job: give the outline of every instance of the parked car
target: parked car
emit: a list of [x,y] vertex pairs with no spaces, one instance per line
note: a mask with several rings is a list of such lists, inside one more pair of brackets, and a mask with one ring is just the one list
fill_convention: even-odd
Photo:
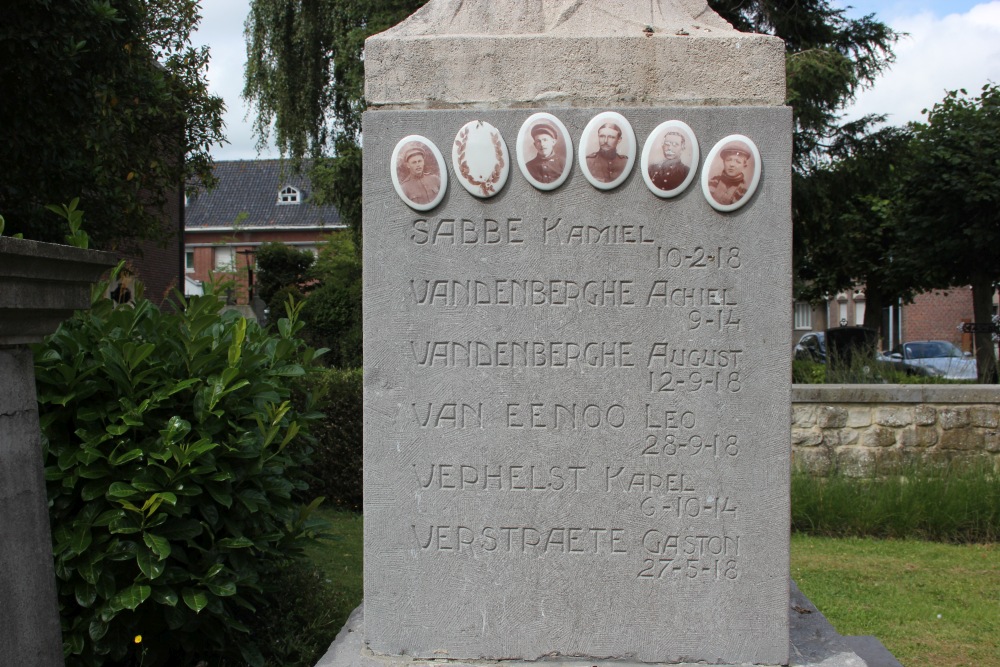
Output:
[[971,353],[964,353],[955,345],[947,341],[916,341],[905,343],[881,355],[880,359],[909,374],[923,375],[956,380],[975,380],[977,376],[976,360],[971,357]]
[[794,347],[794,359],[803,360],[809,360],[824,364],[826,360],[826,344],[824,331],[805,333]]

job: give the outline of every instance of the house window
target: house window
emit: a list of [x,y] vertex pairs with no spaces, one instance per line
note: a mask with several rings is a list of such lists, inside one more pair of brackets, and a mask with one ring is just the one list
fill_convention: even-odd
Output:
[[194,251],[186,248],[185,253],[185,272],[195,272],[194,257]]
[[300,204],[300,192],[295,187],[287,186],[279,192],[278,200],[277,202],[279,205],[284,204]]
[[865,301],[855,301],[855,324],[859,326],[863,325],[864,321],[865,313]]
[[233,248],[230,246],[219,246],[214,249],[214,266],[216,271],[234,271],[234,259]]
[[794,305],[794,328],[797,330],[812,330],[812,307],[810,303],[804,302],[796,302]]

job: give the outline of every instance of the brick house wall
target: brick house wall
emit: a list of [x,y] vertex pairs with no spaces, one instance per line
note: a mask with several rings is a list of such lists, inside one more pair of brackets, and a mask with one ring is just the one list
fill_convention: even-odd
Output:
[[951,342],[965,351],[972,351],[972,334],[963,334],[960,328],[962,324],[974,321],[972,295],[970,287],[957,287],[946,290],[937,290],[918,295],[912,304],[903,306],[903,336],[905,341],[932,340],[943,340]]

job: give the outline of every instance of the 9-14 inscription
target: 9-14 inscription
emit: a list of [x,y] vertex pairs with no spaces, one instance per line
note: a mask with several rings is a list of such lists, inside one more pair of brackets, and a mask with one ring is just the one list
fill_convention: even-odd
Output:
[[[521,430],[559,433],[602,432],[610,434],[647,433],[636,442],[609,437],[606,454],[630,457],[633,463],[597,466],[573,460],[570,452],[556,460],[513,462],[434,461],[413,465],[412,483],[419,498],[425,494],[520,495],[539,498],[562,494],[635,497],[631,511],[649,526],[508,524],[487,525],[412,523],[410,540],[416,554],[435,557],[509,554],[527,557],[592,557],[633,560],[636,565],[621,572],[646,583],[675,579],[733,581],[739,578],[740,537],[725,523],[740,516],[740,499],[701,487],[686,466],[734,462],[752,450],[736,428],[697,418],[695,411],[675,402],[665,406],[656,400],[706,392],[736,394],[744,389],[747,352],[741,347],[697,342],[690,334],[741,332],[742,296],[724,276],[742,271],[746,256],[736,244],[689,245],[660,242],[647,224],[577,224],[562,218],[513,216],[495,219],[415,218],[409,225],[406,239],[422,252],[449,252],[472,246],[518,250],[534,244],[567,248],[601,245],[636,249],[646,263],[629,276],[413,276],[401,287],[409,307],[467,312],[482,309],[630,310],[643,308],[669,312],[683,324],[675,338],[604,340],[561,335],[534,339],[406,339],[400,357],[418,371],[570,373],[576,375],[619,373],[647,389],[650,403],[526,399],[472,403],[461,400],[411,401],[408,418],[418,430]],[[702,275],[717,275],[718,284],[705,286]]]

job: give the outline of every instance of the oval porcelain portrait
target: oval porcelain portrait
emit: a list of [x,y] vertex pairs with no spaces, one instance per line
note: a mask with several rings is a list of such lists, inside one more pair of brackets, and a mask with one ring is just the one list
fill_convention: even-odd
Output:
[[669,120],[658,125],[649,136],[644,145],[640,165],[641,173],[648,188],[657,196],[663,198],[670,198],[681,194],[695,178],[700,155],[697,140],[691,128],[684,122],[677,120]]
[[552,114],[541,112],[529,116],[520,128],[516,143],[518,165],[525,179],[538,190],[552,190],[563,184],[568,177],[572,166],[573,148],[569,133],[564,124]]
[[591,184],[598,189],[609,190],[618,186],[627,178],[633,167],[637,152],[636,139],[631,125],[621,114],[614,112],[602,112],[589,121],[582,134],[579,146],[579,166],[584,175]]
[[485,198],[493,197],[500,192],[508,179],[510,167],[508,149],[499,130],[488,122],[476,120],[467,123],[460,129],[453,144],[452,157],[453,167],[458,181],[465,189],[476,197]]
[[734,211],[744,205],[752,198],[761,178],[762,166],[759,152],[753,141],[746,136],[735,134],[721,139],[712,149],[708,155],[703,166],[701,180],[703,193],[711,206],[717,210],[724,212]]
[[447,174],[443,156],[437,147],[428,139],[419,135],[409,135],[400,140],[392,152],[390,169],[393,185],[397,193],[406,204],[417,211],[427,211],[437,206],[445,195],[447,184]]

